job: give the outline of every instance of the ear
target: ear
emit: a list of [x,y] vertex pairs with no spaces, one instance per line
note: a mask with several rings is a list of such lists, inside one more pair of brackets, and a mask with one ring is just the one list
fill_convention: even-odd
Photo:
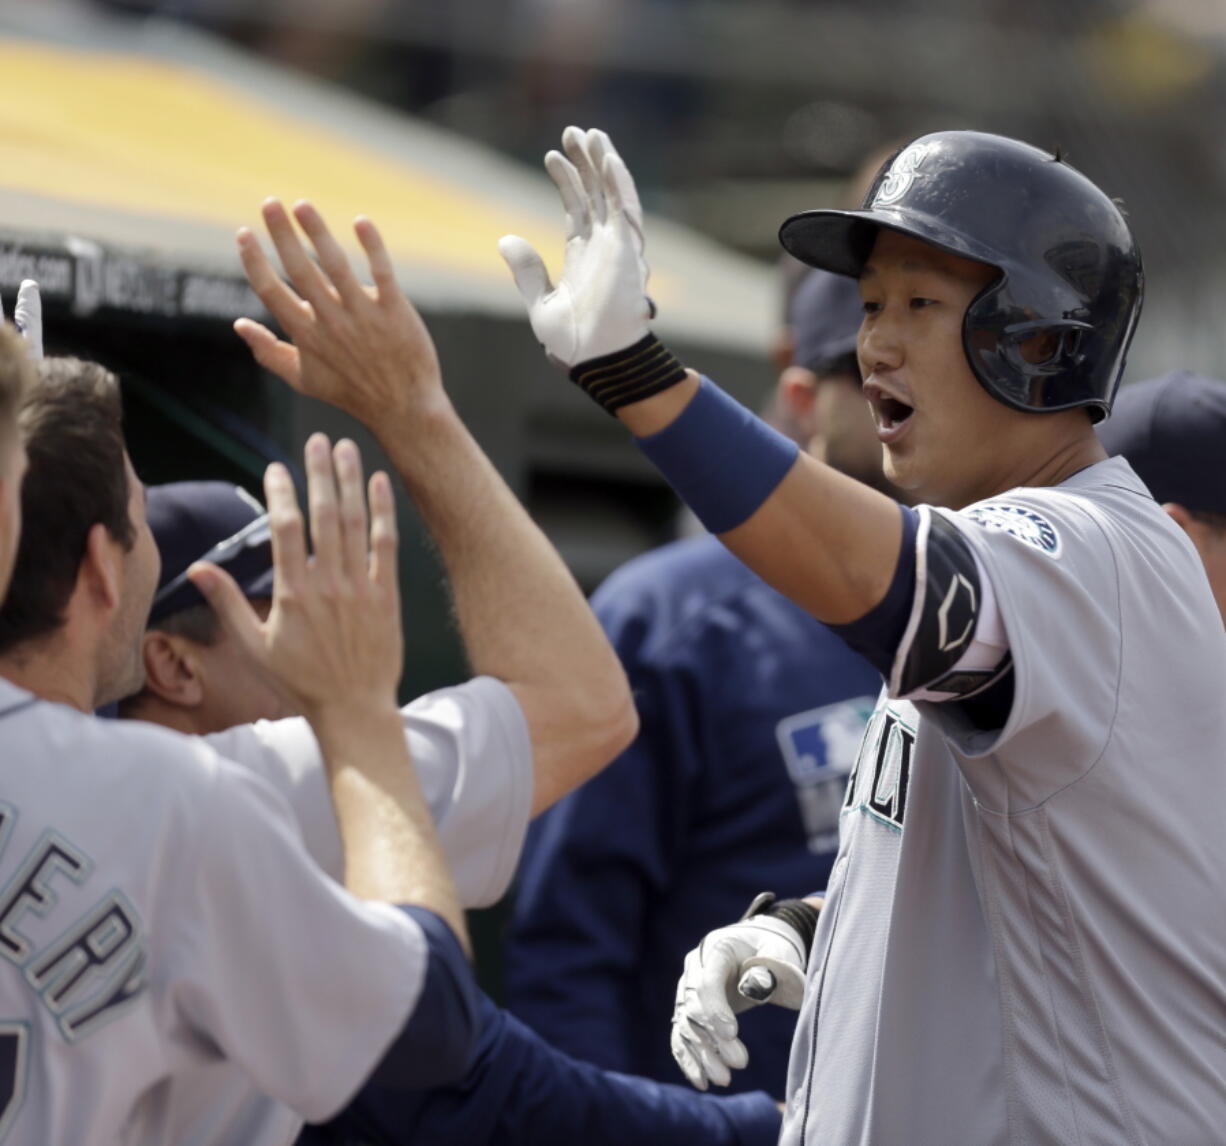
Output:
[[121,599],[123,569],[122,548],[111,536],[103,524],[97,522],[90,528],[77,579],[77,591],[86,590],[102,610],[109,613],[118,608]]
[[1176,522],[1185,533],[1194,536],[1194,528],[1197,523],[1186,508],[1177,503],[1170,502],[1162,505],[1162,509]]
[[173,706],[181,708],[198,708],[204,701],[204,685],[201,667],[190,642],[163,632],[152,630],[144,634],[142,651],[146,673],[145,689]]
[[779,407],[800,432],[798,436],[808,438],[815,432],[814,415],[818,385],[818,378],[812,371],[792,364],[782,371],[776,389]]

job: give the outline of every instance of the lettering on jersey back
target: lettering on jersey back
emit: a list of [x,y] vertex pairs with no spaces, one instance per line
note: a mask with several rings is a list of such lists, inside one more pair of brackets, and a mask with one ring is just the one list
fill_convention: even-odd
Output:
[[[82,851],[53,830],[46,830],[19,865],[16,872],[0,892],[0,956],[19,968],[68,1041],[77,1041],[120,1012],[143,991],[147,983],[145,942],[139,914],[125,896],[112,889],[100,899],[89,895],[83,908],[80,900],[95,866]],[[11,805],[0,803],[0,858],[5,854],[17,812]]]
[[915,730],[894,711],[887,707],[875,713],[870,723],[854,770],[848,782],[844,806],[844,812],[858,810],[891,827],[901,830],[904,822],[910,776],[916,738]]
[[71,1042],[87,1034],[98,1020],[115,1016],[117,1009],[138,995],[145,982],[145,958],[137,914],[120,893],[113,891],[91,915],[76,923],[60,940],[27,967],[26,977],[58,1020],[61,1030]]
[[35,847],[12,880],[0,895],[0,954],[17,965],[23,964],[34,950],[29,939],[17,929],[22,919],[28,913],[45,918],[60,902],[55,884],[64,878],[79,885],[85,881],[92,867],[88,859],[55,832],[47,832]]

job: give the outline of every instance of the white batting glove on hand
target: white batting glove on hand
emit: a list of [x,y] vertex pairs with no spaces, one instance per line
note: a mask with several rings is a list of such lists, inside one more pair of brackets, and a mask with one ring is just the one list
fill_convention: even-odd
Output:
[[552,150],[545,156],[545,167],[559,190],[567,221],[563,271],[556,285],[552,283],[542,257],[524,239],[510,234],[499,241],[499,249],[528,308],[531,327],[551,360],[568,368],[628,348],[644,338],[655,309],[645,291],[649,272],[644,256],[642,210],[633,179],[605,132],[595,129],[585,131],[572,126],[565,129],[562,139],[563,154]]
[[[27,342],[30,357],[37,360],[44,356],[41,298],[39,286],[36,281],[27,279],[21,283],[17,296],[13,318],[14,326]],[[3,311],[0,305],[0,321],[3,321]]]
[[804,993],[807,945],[796,929],[782,919],[759,914],[709,933],[686,957],[678,985],[672,1023],[671,1050],[679,1066],[694,1087],[705,1092],[710,1083],[726,1087],[731,1080],[731,1069],[745,1068],[749,1054],[739,1038],[736,1014],[767,1002],[799,1011]]

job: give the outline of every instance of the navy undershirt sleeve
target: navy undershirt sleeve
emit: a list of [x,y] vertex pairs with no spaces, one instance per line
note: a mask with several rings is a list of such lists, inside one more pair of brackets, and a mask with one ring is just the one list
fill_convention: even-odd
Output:
[[916,569],[916,539],[920,515],[912,508],[900,505],[903,529],[899,555],[892,582],[881,602],[858,620],[844,624],[832,624],[827,626],[889,679],[895,657],[904,636],[914,600]]
[[368,1083],[394,1091],[437,1086],[456,1081],[464,1076],[476,1051],[479,1034],[477,991],[469,963],[454,932],[439,916],[421,907],[404,906],[400,908],[420,926],[426,937],[429,955],[424,982],[416,1007],[368,1079]]
[[775,1146],[782,1118],[774,1101],[763,1092],[734,1095],[701,1094],[685,1085],[672,1085],[600,1069],[552,1047],[522,1023],[481,996],[479,1013],[481,1029],[478,1053],[462,1082],[429,1090],[396,1093],[368,1084],[326,1129],[307,1129],[297,1146],[348,1146],[355,1141],[374,1146],[549,1146],[582,1142],[583,1146]]

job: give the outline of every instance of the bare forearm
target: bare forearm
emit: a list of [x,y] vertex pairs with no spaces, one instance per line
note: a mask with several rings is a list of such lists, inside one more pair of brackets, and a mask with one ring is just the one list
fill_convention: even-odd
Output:
[[441,404],[426,417],[419,410],[402,429],[387,422],[379,428],[380,441],[412,495],[447,569],[460,629],[473,671],[505,681],[517,695],[531,728],[536,764],[535,812],[545,808],[608,762],[634,735],[636,720],[624,672],[570,572],[449,406]]
[[464,916],[409,754],[400,714],[390,704],[385,711],[359,713],[351,711],[312,714],[310,718],[325,760],[344,850],[346,888],[361,898],[422,907],[436,913],[452,928],[466,951],[470,950]]
[[[748,518],[718,536],[728,548],[771,585],[823,621],[840,624],[860,618],[881,601],[890,584],[897,561],[902,531],[901,515],[897,502],[802,453],[768,496]],[[620,408],[618,416],[637,438],[657,434],[673,425],[699,392],[699,377],[690,370],[685,381],[645,400]]]

